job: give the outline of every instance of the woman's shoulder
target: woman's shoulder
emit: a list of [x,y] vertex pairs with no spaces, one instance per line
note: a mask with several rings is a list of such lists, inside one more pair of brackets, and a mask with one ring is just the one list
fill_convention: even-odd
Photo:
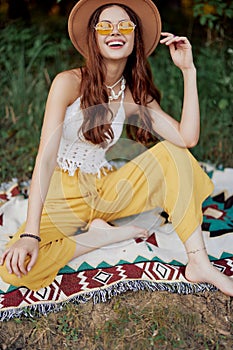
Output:
[[75,68],[77,69],[66,70],[61,72],[56,75],[55,79],[66,82],[67,80],[70,83],[79,85],[81,84],[81,80],[82,76],[81,69],[79,68]]
[[66,94],[69,98],[70,104],[71,104],[80,96],[81,84],[81,69],[77,68],[77,69],[68,70],[58,73],[55,77],[52,84],[54,89],[61,89],[63,90],[63,94]]

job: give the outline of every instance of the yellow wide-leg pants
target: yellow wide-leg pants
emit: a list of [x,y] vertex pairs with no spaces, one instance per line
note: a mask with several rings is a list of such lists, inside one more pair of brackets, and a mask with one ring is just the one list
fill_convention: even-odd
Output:
[[[156,207],[161,207],[167,212],[172,223],[181,240],[185,242],[202,221],[202,202],[213,191],[213,184],[187,149],[178,147],[164,140],[146,151],[117,170],[110,171],[100,177],[77,170],[74,176],[70,176],[65,172],[57,167],[52,176],[41,219],[40,231],[41,239],[38,258],[35,265],[29,273],[19,278],[13,274],[9,274],[4,265],[0,269],[0,275],[3,280],[15,286],[26,286],[34,291],[51,284],[60,269],[73,258],[77,243],[72,238],[79,228],[87,226],[93,219],[98,218],[109,221],[150,210]],[[11,240],[8,246],[13,244],[24,230],[25,223]]]

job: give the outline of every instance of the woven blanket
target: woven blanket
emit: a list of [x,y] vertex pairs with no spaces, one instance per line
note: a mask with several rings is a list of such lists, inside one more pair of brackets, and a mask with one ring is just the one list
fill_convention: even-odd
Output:
[[[79,303],[84,303],[91,300],[95,303],[107,301],[112,297],[128,291],[136,291],[143,290],[156,291],[160,290],[184,294],[217,290],[214,286],[204,283],[191,283],[186,280],[184,275],[187,258],[184,248],[176,233],[172,228],[171,224],[166,222],[166,215],[162,214],[160,208],[132,217],[119,220],[114,224],[121,225],[129,222],[149,229],[150,237],[145,241],[140,239],[126,241],[106,247],[84,255],[74,260],[60,270],[52,285],[35,292],[24,287],[18,288],[7,284],[0,279],[0,320],[6,320],[23,315],[32,316],[62,309],[63,305],[68,302]],[[204,220],[202,225],[205,242],[209,257],[213,265],[227,275],[233,277],[233,169],[216,170],[212,167],[205,165],[208,174],[212,177],[215,187],[213,195],[205,200],[203,207]],[[1,185],[0,192],[0,254],[4,251],[5,244],[9,239],[9,235],[16,231],[20,224],[25,220],[27,207],[27,185],[20,185],[14,180],[10,183]]]

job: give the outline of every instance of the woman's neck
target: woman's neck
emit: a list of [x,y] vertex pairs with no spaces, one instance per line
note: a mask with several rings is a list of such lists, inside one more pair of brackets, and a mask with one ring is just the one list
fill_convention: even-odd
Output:
[[120,61],[114,62],[109,62],[109,60],[106,64],[105,62],[106,70],[105,84],[111,86],[117,82],[122,76],[125,68],[126,63],[124,59],[124,62],[118,62]]

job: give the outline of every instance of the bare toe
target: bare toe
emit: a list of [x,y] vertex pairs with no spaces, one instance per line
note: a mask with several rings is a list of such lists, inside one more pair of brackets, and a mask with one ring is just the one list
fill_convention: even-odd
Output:
[[[139,238],[146,239],[150,236],[149,235],[148,231],[143,229],[144,230],[135,234],[137,235],[133,238]],[[137,232],[138,228],[135,228],[135,232]]]

